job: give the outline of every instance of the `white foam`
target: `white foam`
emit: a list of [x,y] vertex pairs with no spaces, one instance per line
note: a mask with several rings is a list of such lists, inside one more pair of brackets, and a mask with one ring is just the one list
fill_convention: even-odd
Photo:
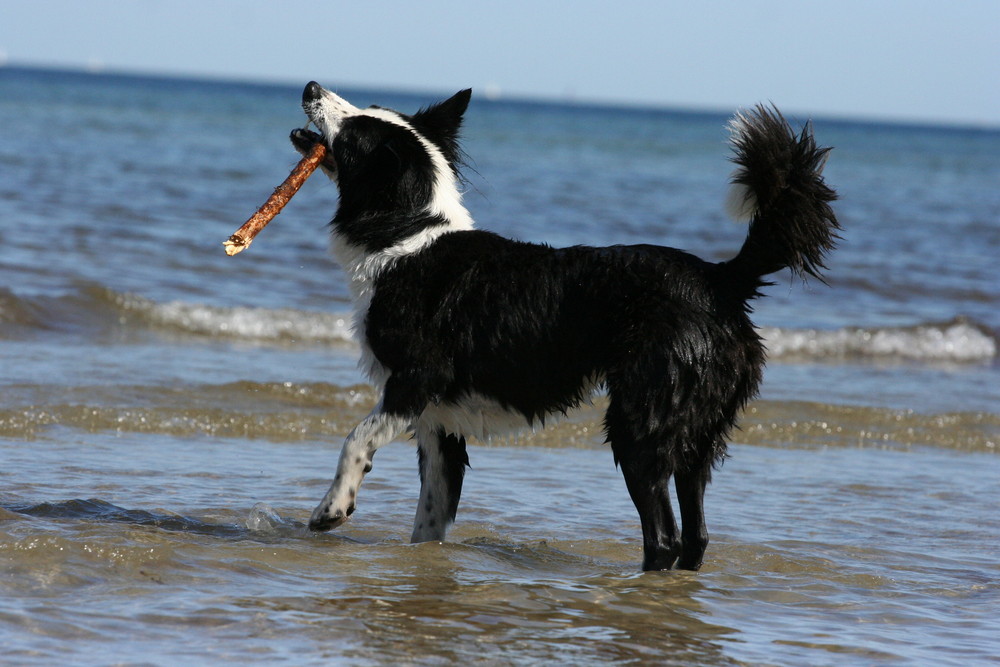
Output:
[[996,338],[983,328],[962,318],[942,323],[929,323],[906,327],[847,328],[834,330],[761,328],[760,332],[765,341],[770,359],[803,357],[814,359],[858,357],[896,359],[935,362],[973,362],[997,358],[998,346]]
[[160,303],[135,295],[116,295],[114,301],[123,312],[123,319],[135,316],[147,324],[157,328],[193,335],[238,339],[253,342],[278,342],[320,344],[342,344],[351,342],[350,319],[347,315],[292,309],[274,309],[238,306],[230,307],[209,305],[179,301]]

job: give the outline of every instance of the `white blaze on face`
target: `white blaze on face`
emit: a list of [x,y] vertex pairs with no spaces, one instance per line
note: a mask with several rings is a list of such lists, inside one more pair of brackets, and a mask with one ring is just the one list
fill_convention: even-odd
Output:
[[357,114],[360,110],[333,92],[322,88],[322,95],[308,104],[304,105],[304,109],[309,117],[317,126],[319,130],[324,136],[328,145],[332,147],[333,140],[338,133],[343,122],[347,117]]

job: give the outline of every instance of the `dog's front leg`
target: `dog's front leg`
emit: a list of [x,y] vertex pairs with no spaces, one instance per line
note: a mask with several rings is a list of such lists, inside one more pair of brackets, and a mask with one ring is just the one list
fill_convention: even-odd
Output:
[[340,455],[336,474],[328,492],[313,512],[310,519],[309,528],[316,531],[325,531],[336,527],[345,522],[355,509],[358,490],[365,475],[371,470],[373,457],[378,449],[410,428],[410,420],[404,417],[384,412],[380,403],[348,436]]
[[465,438],[459,435],[449,434],[437,424],[418,423],[417,431],[421,486],[420,497],[411,538],[412,543],[444,540],[448,526],[455,520],[463,483],[465,469],[469,464]]

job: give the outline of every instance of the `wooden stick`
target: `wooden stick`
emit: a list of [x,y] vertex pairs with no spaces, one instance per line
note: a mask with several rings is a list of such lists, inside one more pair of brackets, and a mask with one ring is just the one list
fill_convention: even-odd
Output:
[[224,244],[226,255],[232,256],[247,248],[256,236],[273,218],[277,216],[291,198],[301,187],[306,180],[318,167],[325,157],[327,150],[323,142],[319,140],[299,162],[282,184],[278,186],[267,200]]

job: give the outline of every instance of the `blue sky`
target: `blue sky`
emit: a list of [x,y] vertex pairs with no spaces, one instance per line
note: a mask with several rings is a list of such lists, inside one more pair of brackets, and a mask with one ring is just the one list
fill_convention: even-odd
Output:
[[135,0],[0,0],[0,60],[13,64],[37,64],[303,83],[312,78],[331,86],[370,86],[448,92],[470,86],[479,94],[498,91],[506,95],[727,110],[767,100],[797,114],[1000,126],[1000,0],[766,0],[741,2],[605,0],[487,2],[431,0],[397,2],[300,0],[233,2],[194,0],[143,2]]

